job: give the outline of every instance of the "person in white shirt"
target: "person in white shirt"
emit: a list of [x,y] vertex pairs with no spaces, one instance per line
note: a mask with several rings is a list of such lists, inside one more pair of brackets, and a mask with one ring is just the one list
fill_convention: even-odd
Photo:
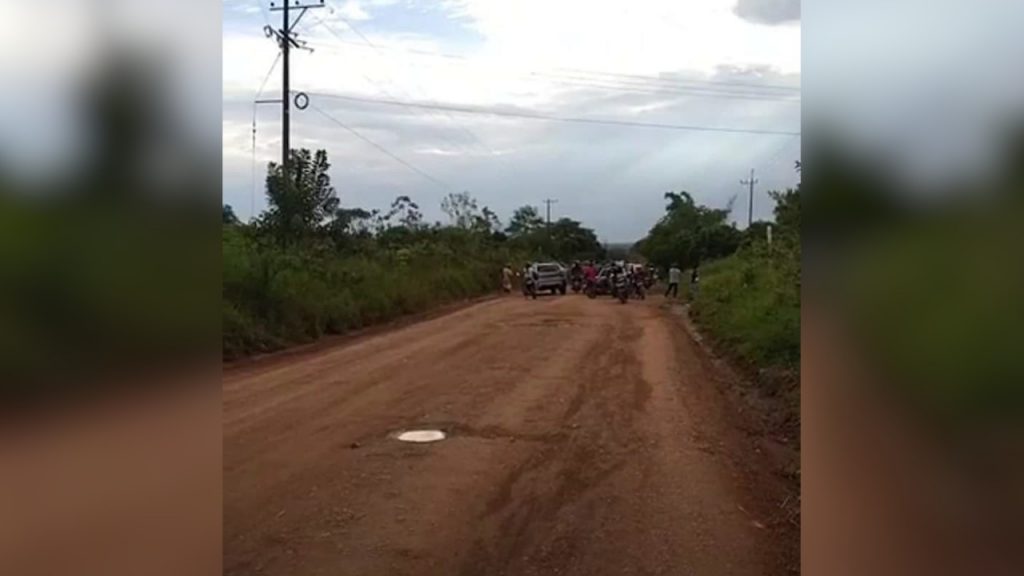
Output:
[[512,279],[513,273],[511,265],[506,265],[502,270],[502,288],[505,293],[510,293],[512,289]]
[[666,299],[671,293],[674,298],[678,298],[678,291],[682,273],[682,272],[675,263],[669,268],[668,279],[668,287],[665,293]]

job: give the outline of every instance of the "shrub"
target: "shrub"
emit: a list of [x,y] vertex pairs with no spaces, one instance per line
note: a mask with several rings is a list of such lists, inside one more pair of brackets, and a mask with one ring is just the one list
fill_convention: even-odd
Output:
[[465,234],[448,232],[444,230],[402,235],[407,244],[385,248],[370,241],[363,244],[358,252],[316,244],[296,244],[285,247],[264,241],[253,231],[241,226],[225,228],[222,240],[223,278],[223,357],[232,358],[272,350],[315,339],[326,333],[337,334],[496,290],[502,262],[518,259],[507,251],[491,244],[467,241]]
[[730,349],[744,363],[761,368],[775,368],[795,371],[799,368],[800,340],[799,286],[792,276],[792,268],[787,261],[789,254],[768,251],[764,246],[745,249],[730,257],[709,264],[702,269],[701,289],[692,306],[693,316],[712,337]]

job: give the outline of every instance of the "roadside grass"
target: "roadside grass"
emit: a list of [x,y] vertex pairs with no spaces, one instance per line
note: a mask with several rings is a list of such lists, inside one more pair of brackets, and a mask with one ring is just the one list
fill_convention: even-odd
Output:
[[305,248],[285,249],[263,246],[235,230],[226,230],[223,239],[222,357],[227,360],[310,342],[326,334],[339,334],[498,290],[501,266],[509,257],[501,251],[461,247],[462,253],[456,258],[446,246],[423,245],[410,254],[386,250],[375,250],[366,254],[344,254],[333,251],[318,251]]
[[744,362],[754,366],[797,370],[799,365],[800,351],[800,302],[798,288],[785,268],[777,265],[771,258],[747,253],[738,254],[709,264],[702,269],[700,289],[691,309],[697,322],[711,332],[716,341],[728,347]]
[[689,291],[691,316],[718,349],[738,363],[753,379],[763,397],[778,399],[782,412],[773,418],[779,425],[790,426],[799,422],[800,306],[799,281],[799,260],[795,253],[783,246],[769,247],[761,243],[745,247],[732,256],[702,266],[700,287],[695,299]]

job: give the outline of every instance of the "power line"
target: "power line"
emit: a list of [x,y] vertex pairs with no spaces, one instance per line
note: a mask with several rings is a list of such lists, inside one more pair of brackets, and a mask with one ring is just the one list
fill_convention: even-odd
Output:
[[677,79],[649,76],[635,74],[594,71],[572,68],[560,68],[556,70],[565,70],[575,75],[609,76],[627,79],[632,82],[641,82],[660,83],[668,85],[693,86],[701,87],[700,85],[750,88],[755,89],[800,92],[801,88],[797,86],[770,84],[761,84],[724,81]]
[[260,8],[263,17],[267,26],[271,25],[269,19],[269,14],[262,0],[256,0],[256,2]]
[[[555,68],[567,72],[563,74],[547,73],[553,75],[571,79],[580,75],[585,75],[619,77],[624,81],[635,82],[645,82],[654,85],[662,85],[667,87],[676,86],[683,88],[700,88],[727,87],[748,88],[758,90],[769,90],[798,93],[802,90],[800,86],[773,84],[765,84],[725,81],[690,79],[676,79],[635,74],[620,73],[574,68]],[[374,45],[373,49],[377,51],[383,50],[428,58],[450,60],[454,63],[473,64],[470,58],[464,55],[430,51],[391,46]],[[339,39],[340,43],[362,48],[366,48],[365,44],[349,40]]]
[[445,190],[448,191],[454,190],[453,187],[438,179],[413,165],[394,154],[379,144],[373,141],[313,104],[309,106],[322,115],[358,138],[374,147],[381,152],[411,170]]
[[676,92],[683,94],[695,94],[712,96],[794,100],[799,98],[799,92],[782,92],[766,90],[730,89],[712,85],[680,85],[664,83],[644,82],[626,79],[601,77],[594,77],[585,75],[559,74],[547,72],[533,72],[532,76],[548,78],[565,83],[576,83],[586,86],[605,87],[626,90],[643,90],[661,93]]
[[258,100],[262,94],[265,87],[275,68],[277,64],[281,59],[282,53],[279,51],[276,56],[269,69],[255,96],[254,100]]
[[[383,85],[364,73],[360,72],[360,74],[368,83],[372,85],[380,92],[389,98],[395,99],[395,96],[390,93]],[[340,39],[338,34],[327,22],[322,19],[314,17],[318,23],[334,36]],[[456,148],[464,148],[462,144],[456,140],[441,134],[440,136],[449,144]],[[418,109],[412,108],[407,108],[411,111],[415,111]],[[342,18],[342,20],[351,26],[347,21]]]
[[[799,88],[764,85],[720,83],[710,82],[705,85],[691,83],[687,84],[663,83],[651,78],[655,82],[643,82],[626,79],[593,77],[533,71],[535,72],[519,72],[514,75],[525,79],[542,79],[547,82],[557,84],[592,88],[609,91],[644,94],[676,94],[696,97],[790,102],[800,103]],[[384,47],[385,49],[427,56],[436,56],[425,52]],[[748,87],[756,90],[725,91],[718,86]],[[771,89],[790,88],[793,92],[767,91],[756,91],[761,87]],[[440,57],[461,60],[467,65],[472,65],[467,59],[454,56],[440,55]],[[312,45],[329,49],[335,48],[329,44],[311,42]],[[339,40],[339,42],[365,48],[361,43]],[[589,72],[596,75],[607,73]]]
[[777,150],[765,162],[766,165],[774,165],[774,163],[786,150],[792,142],[797,141],[797,139],[793,138],[787,138]]
[[[459,124],[456,120],[446,113],[443,113],[448,119],[474,142],[490,155],[495,157],[501,162],[505,161],[497,153],[481,140],[477,135],[467,128]],[[352,23],[347,19],[339,15],[338,17],[369,46],[380,55],[380,49]],[[414,84],[421,93],[425,91],[413,80]]]
[[269,68],[267,73],[254,98],[253,104],[252,125],[252,175],[250,205],[250,222],[255,216],[256,176],[256,147],[257,127],[256,122],[257,110],[257,106],[260,102],[260,98],[267,83],[282,55],[280,50]]
[[601,90],[653,95],[664,94],[672,94],[695,97],[769,101],[800,103],[799,97],[793,97],[780,94],[763,94],[736,92],[724,92],[705,89],[693,88],[686,89],[680,88],[661,88],[651,85],[647,86],[627,84],[606,83],[602,81],[593,80],[559,79],[562,77],[541,73],[533,73],[534,76],[548,78],[547,81],[563,85],[593,88]]
[[430,104],[415,102],[403,102],[338,94],[316,93],[309,93],[324,97],[366,103],[445,110],[463,113],[523,118],[550,121],[658,129],[728,133],[760,134],[765,135],[799,136],[801,132],[773,130],[749,129],[656,123],[574,117],[565,117],[533,112],[502,110],[490,108],[478,108],[454,105]]

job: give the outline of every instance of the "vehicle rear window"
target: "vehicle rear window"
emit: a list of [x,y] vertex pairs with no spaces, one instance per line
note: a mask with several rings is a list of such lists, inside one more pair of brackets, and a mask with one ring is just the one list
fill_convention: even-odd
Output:
[[547,264],[549,265],[539,265],[537,268],[538,271],[542,273],[555,273],[560,272],[559,266]]

